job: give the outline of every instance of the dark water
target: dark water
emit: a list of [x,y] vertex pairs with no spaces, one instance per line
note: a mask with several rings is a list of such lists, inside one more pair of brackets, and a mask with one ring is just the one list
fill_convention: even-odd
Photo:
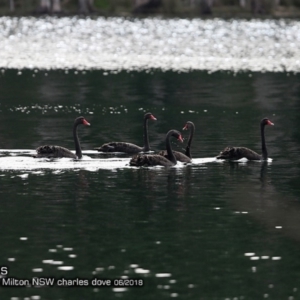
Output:
[[[0,146],[2,150],[0,158],[0,222],[2,231],[0,238],[0,266],[9,266],[9,277],[28,279],[42,277],[93,279],[143,279],[144,287],[0,287],[0,299],[163,299],[168,298],[199,299],[300,299],[300,242],[299,163],[297,154],[300,144],[299,124],[300,76],[286,73],[245,73],[241,74],[196,72],[184,73],[162,72],[125,72],[104,75],[102,71],[74,72],[55,71],[47,72],[19,71],[11,70],[0,74]],[[152,150],[163,149],[165,132],[173,128],[180,130],[188,119],[196,124],[196,133],[192,148],[194,164],[170,169],[144,169],[128,168],[125,156],[116,165],[105,156],[89,151],[105,142],[117,140],[142,144],[142,118],[145,111],[151,111],[157,118],[157,122],[148,122]],[[33,149],[42,144],[52,143],[74,149],[71,131],[73,120],[83,114],[91,124],[90,128],[79,128],[79,134],[84,154],[84,162],[57,162],[32,161],[26,153],[19,153],[23,149]],[[214,161],[214,157],[227,145],[246,146],[260,152],[259,121],[267,115],[276,126],[266,128],[266,139],[271,161],[266,163],[256,162],[226,163]],[[172,145],[177,150],[184,148],[175,141]]]

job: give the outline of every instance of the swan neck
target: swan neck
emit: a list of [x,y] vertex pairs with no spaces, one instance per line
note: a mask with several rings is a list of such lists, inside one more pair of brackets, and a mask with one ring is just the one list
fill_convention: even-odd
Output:
[[76,152],[76,156],[80,159],[82,158],[82,154],[79,140],[77,132],[77,126],[79,125],[78,123],[74,123],[73,130],[73,135],[75,147]]
[[148,119],[146,118],[144,118],[144,135],[143,133],[144,137],[144,145],[143,149],[144,147],[143,151],[147,152],[150,151],[149,139],[148,134]]
[[191,144],[193,139],[194,131],[195,130],[194,126],[191,126],[191,129],[187,145],[185,155],[189,157],[190,159],[191,157]]
[[262,150],[262,157],[265,161],[268,157],[268,154],[265,142],[265,134],[264,129],[265,131],[265,126],[263,123],[261,126],[261,134]]
[[172,132],[169,132],[166,137],[166,147],[168,158],[169,160],[175,164],[177,163],[176,157],[174,155],[172,150],[170,141],[170,137],[172,134]]

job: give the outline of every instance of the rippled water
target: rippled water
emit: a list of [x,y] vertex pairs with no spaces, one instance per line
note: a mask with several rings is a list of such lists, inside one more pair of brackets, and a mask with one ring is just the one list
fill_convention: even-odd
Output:
[[[78,70],[63,71],[5,70],[0,76],[0,219],[2,231],[0,238],[0,266],[8,266],[10,277],[25,279],[50,277],[56,280],[55,287],[39,287],[30,280],[28,287],[0,287],[1,299],[152,299],[289,299],[299,299],[299,251],[300,243],[299,226],[300,202],[298,150],[300,145],[298,109],[300,85],[299,76],[286,73],[259,73],[191,72],[187,73],[167,72],[121,72],[117,74],[105,74],[101,71],[78,72]],[[153,152],[164,148],[165,133],[172,128],[181,130],[187,120],[193,121],[197,127],[192,147],[193,163],[189,165],[179,164],[174,168],[133,168],[128,166],[129,157],[125,155],[106,155],[97,153],[93,148],[112,140],[142,143],[142,117],[146,111],[151,111],[158,120],[149,122],[149,138]],[[214,158],[226,145],[243,145],[260,152],[259,120],[267,115],[276,125],[266,128],[266,139],[271,161],[228,163]],[[60,159],[52,160],[32,159],[36,147],[45,144],[57,144],[73,150],[72,129],[73,119],[83,114],[92,126],[79,128],[78,133],[83,150],[83,160]],[[143,280],[144,287],[113,286],[107,287],[92,285],[93,278],[100,280],[131,279]],[[70,279],[72,288],[59,287],[61,278]],[[76,279],[90,282],[90,287],[77,287]],[[181,152],[185,146],[173,140],[172,147]],[[184,138],[188,138],[188,132],[183,131]]]
[[48,17],[43,19],[30,17],[16,18],[0,17],[0,67],[4,68],[57,69],[102,69],[111,71],[156,69],[180,71],[199,70],[207,70],[211,71],[226,70],[237,72],[242,70],[257,71],[269,71],[276,72],[280,71],[299,72],[300,68],[300,56],[299,52],[300,36],[300,22],[295,20],[229,20],[213,19],[209,20],[193,19],[175,19],[167,20],[155,18],[136,19],[116,18],[60,18]]
[[[0,266],[7,266],[11,277],[30,281],[27,287],[0,287],[0,299],[169,299],[265,299],[299,299],[300,198],[298,153],[300,146],[299,98],[300,93],[299,62],[299,22],[290,20],[184,20],[101,18],[18,18],[1,17],[0,22],[0,200]],[[149,137],[152,151],[164,149],[166,132],[172,128],[181,130],[187,121],[194,121],[196,128],[192,149],[193,163],[186,165],[180,163],[172,168],[135,168],[127,166],[131,157],[122,154],[110,155],[95,152],[94,147],[113,140],[142,144],[142,117],[149,110],[158,119],[149,123]],[[268,116],[275,125],[266,129],[266,139],[270,158],[268,162],[223,162],[214,157],[227,145],[246,146],[260,153],[259,121]],[[43,144],[56,144],[73,150],[72,123],[78,115],[83,115],[92,125],[77,130],[83,151],[83,160],[61,159],[33,159],[34,149]],[[124,279],[143,280],[143,288],[118,285],[108,287],[92,284],[94,278],[103,281]],[[54,287],[39,287],[31,281],[35,277],[56,279]],[[172,140],[173,150],[183,151],[185,145]],[[59,280],[69,279],[72,288],[60,287]],[[88,281],[90,287],[76,287],[78,280]],[[185,140],[190,133],[183,131]]]

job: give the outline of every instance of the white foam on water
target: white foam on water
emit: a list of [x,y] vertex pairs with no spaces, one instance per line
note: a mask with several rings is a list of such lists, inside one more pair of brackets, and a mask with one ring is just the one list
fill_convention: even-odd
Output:
[[[89,157],[84,155],[81,160],[74,160],[70,158],[60,158],[54,159],[38,158],[38,159],[28,156],[10,156],[0,157],[0,170],[22,170],[26,171],[33,170],[50,169],[52,170],[83,169],[91,171],[96,171],[99,169],[108,169],[129,168],[129,162],[130,158],[121,158],[93,159]],[[28,176],[28,174],[24,175],[17,175],[24,179]]]
[[[242,165],[247,165],[247,162],[252,162],[261,163],[266,162],[270,163],[274,160],[272,158],[268,158],[266,161],[262,160],[249,160],[246,158],[242,158],[238,160],[230,160],[230,161],[231,162],[236,162],[241,164]],[[216,159],[216,161],[223,162],[229,161],[224,159]]]
[[[44,170],[54,170],[53,174],[59,174],[66,170],[72,169],[77,170],[82,169],[94,172],[100,169],[110,170],[130,168],[133,169],[138,169],[141,167],[133,167],[129,165],[131,157],[110,156],[106,157],[101,155],[99,156],[97,151],[91,150],[83,151],[83,157],[79,160],[75,160],[71,158],[56,158],[52,159],[44,158],[35,158],[31,157],[37,152],[35,150],[23,149],[0,149],[0,153],[4,153],[6,154],[0,157],[0,170],[18,170],[26,172],[16,175],[24,180],[28,178],[29,174],[44,175]],[[212,156],[207,158],[193,158],[191,163],[183,163],[178,161],[176,165],[170,168],[179,169],[179,170],[191,165],[203,164],[221,161]],[[159,170],[166,167],[160,166],[144,167]]]
[[212,162],[216,162],[220,160],[216,159],[216,157],[209,157],[207,158],[192,158],[192,164],[203,164]]

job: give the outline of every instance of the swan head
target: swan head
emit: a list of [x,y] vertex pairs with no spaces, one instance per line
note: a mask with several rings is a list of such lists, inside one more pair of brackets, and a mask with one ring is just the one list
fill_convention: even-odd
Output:
[[183,130],[187,130],[192,127],[195,127],[193,122],[189,121],[188,120],[183,128]]
[[167,136],[172,135],[170,136],[174,137],[181,142],[183,142],[183,140],[182,136],[180,132],[176,130],[170,130],[167,134]]
[[263,118],[261,121],[261,126],[269,125],[274,126],[274,122],[273,124],[268,118]]
[[149,112],[144,115],[144,119],[146,119],[157,120],[152,113]]
[[90,124],[85,118],[81,116],[82,117],[78,117],[75,121],[76,124],[82,124],[86,126],[90,126]]

